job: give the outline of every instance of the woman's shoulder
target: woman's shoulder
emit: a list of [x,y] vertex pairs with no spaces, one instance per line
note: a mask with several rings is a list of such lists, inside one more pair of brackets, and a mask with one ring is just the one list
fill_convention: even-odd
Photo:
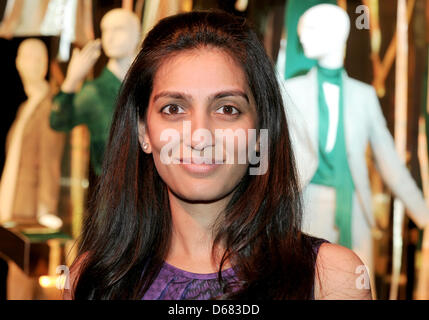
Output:
[[322,238],[314,237],[315,236],[306,235],[306,236],[310,242],[312,247],[316,252],[317,253],[322,245],[326,243],[328,244],[330,243],[329,241]]
[[326,241],[316,240],[319,245],[316,261],[315,288],[315,299],[371,299],[371,290],[369,284],[369,275],[366,267],[358,255],[348,248]]

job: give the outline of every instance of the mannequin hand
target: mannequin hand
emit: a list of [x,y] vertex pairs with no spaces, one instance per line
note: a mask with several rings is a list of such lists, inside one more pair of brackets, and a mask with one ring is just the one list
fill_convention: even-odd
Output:
[[99,38],[95,40],[91,41],[87,44],[80,50],[77,48],[74,49],[69,64],[67,72],[66,78],[63,83],[61,88],[63,92],[69,93],[77,91],[78,86],[85,78],[98,59],[101,53],[101,42]]

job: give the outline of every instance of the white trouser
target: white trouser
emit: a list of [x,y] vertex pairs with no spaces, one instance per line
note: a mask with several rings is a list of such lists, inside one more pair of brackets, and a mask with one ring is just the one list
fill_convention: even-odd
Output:
[[[302,229],[305,233],[328,240],[332,243],[338,243],[339,239],[339,232],[335,224],[336,193],[334,188],[326,186],[314,184],[309,184],[305,189],[303,194],[304,208]],[[373,279],[373,243],[371,231],[365,219],[364,213],[355,192],[353,196],[352,217],[352,250],[357,254],[367,267],[370,274],[373,291],[375,289]]]

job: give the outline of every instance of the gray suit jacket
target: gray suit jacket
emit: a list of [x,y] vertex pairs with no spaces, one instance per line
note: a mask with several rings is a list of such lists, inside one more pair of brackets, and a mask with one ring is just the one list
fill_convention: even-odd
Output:
[[[408,210],[410,217],[418,227],[423,228],[429,221],[429,211],[422,194],[405,166],[397,154],[393,139],[388,129],[374,89],[369,85],[351,78],[344,71],[343,75],[344,91],[344,119],[346,148],[349,165],[355,186],[355,190],[370,227],[375,227],[375,221],[372,209],[372,199],[365,154],[369,142],[373,152],[376,164],[384,181],[394,195],[400,199]],[[318,104],[317,71],[314,67],[306,75],[286,80],[280,80],[287,118],[302,188],[309,184],[318,167]]]

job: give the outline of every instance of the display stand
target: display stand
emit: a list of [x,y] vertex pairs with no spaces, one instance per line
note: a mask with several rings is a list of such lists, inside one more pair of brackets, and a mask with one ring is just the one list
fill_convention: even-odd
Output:
[[11,260],[27,275],[31,277],[36,277],[49,274],[52,263],[62,264],[64,254],[59,254],[59,259],[54,259],[59,261],[52,261],[52,247],[48,241],[55,241],[59,243],[61,248],[64,248],[66,243],[73,238],[66,233],[53,231],[38,225],[19,225],[8,229],[0,225],[0,255],[7,260]]

